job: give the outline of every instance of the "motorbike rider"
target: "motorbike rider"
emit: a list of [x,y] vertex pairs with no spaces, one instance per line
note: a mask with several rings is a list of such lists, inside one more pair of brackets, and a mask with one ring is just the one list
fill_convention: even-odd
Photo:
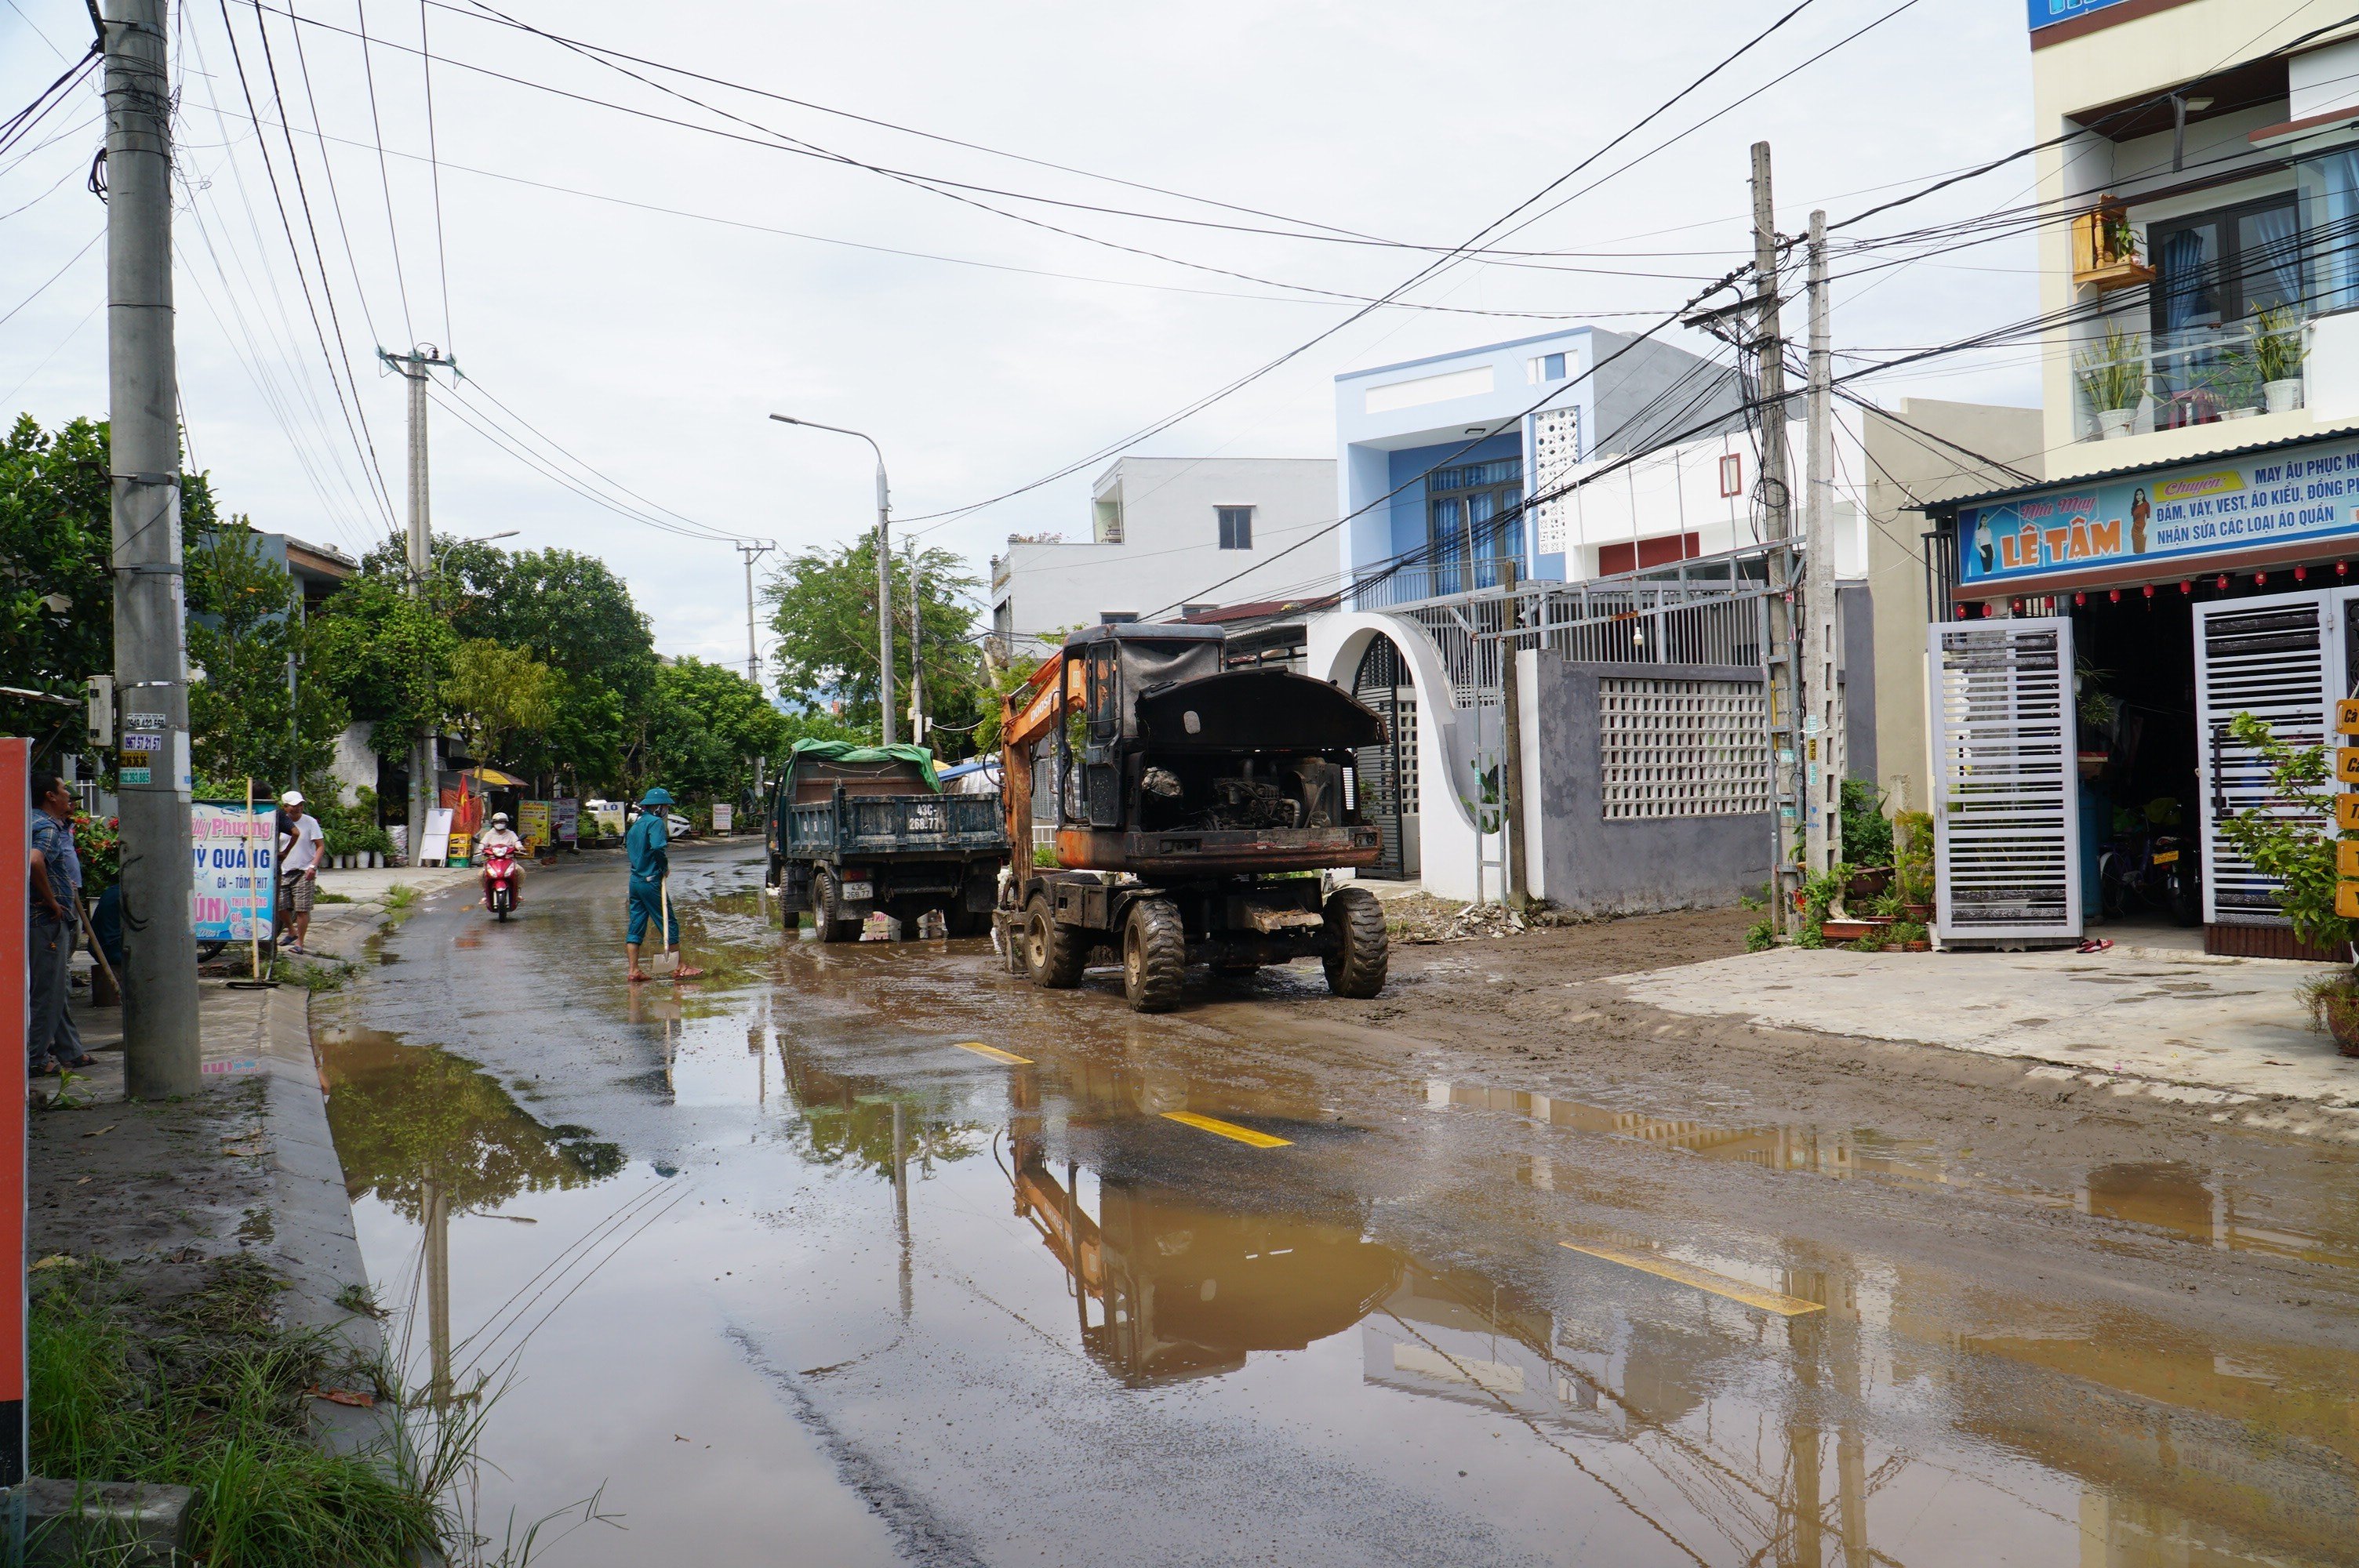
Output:
[[[515,855],[512,882],[515,901],[519,906],[526,859],[524,841],[510,827],[507,813],[494,813],[490,825],[476,839],[477,859],[486,861],[495,849],[507,849]],[[479,877],[485,909],[491,908],[492,886],[487,864]]]

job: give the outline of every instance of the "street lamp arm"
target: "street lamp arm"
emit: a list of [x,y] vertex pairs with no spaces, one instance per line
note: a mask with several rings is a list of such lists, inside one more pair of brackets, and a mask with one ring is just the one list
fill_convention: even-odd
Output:
[[[778,422],[855,437],[868,443],[875,455],[880,477],[885,473],[885,462],[880,447],[872,437],[853,429],[832,426],[774,413],[768,417]],[[882,492],[880,487],[880,504]]]

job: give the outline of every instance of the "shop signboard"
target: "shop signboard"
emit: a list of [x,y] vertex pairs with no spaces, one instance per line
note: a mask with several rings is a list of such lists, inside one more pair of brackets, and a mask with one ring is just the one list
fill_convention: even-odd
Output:
[[[2359,746],[2352,743],[2359,735],[2359,700],[2341,699],[2337,701],[2335,729],[2342,744],[2336,749],[2336,773],[2338,780],[2348,785],[2359,775]],[[2346,919],[2359,919],[2359,839],[2343,838],[2336,843],[2337,874],[2336,914]],[[2348,832],[2359,825],[2359,793],[2347,788],[2335,797],[2338,831]]]
[[2045,27],[2125,4],[2127,0],[2027,0],[2028,27],[2035,32]]
[[579,836],[579,801],[572,798],[560,798],[550,803],[551,822],[556,842],[567,845],[575,844]]
[[551,843],[550,824],[550,805],[548,801],[528,800],[519,803],[517,816],[517,832],[528,848],[536,850]]
[[443,862],[450,855],[452,810],[447,807],[433,807],[427,811],[417,865]]
[[712,830],[716,833],[731,833],[734,828],[734,806],[726,803],[715,803],[712,808]]
[[2058,487],[1959,511],[1960,586],[1971,598],[1979,588],[1997,592],[2037,588],[2043,578],[2152,563],[2157,576],[2203,570],[2204,560],[2261,547],[2359,534],[2359,440],[2309,445]]
[[196,937],[204,943],[270,939],[275,923],[276,808],[267,802],[255,804],[196,801],[190,806],[193,869],[192,919]]

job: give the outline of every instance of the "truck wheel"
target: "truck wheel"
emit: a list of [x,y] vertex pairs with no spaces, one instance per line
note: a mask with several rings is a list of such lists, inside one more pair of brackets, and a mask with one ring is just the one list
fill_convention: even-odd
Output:
[[1036,896],[1027,906],[1021,939],[1024,968],[1033,984],[1043,989],[1071,989],[1078,984],[1084,968],[1085,949],[1079,932],[1059,925],[1052,916],[1048,899]]
[[842,916],[840,886],[834,871],[822,866],[813,876],[813,915],[819,941],[831,944],[858,942],[860,935],[861,919]]
[[1346,887],[1331,895],[1324,908],[1325,933],[1329,946],[1321,962],[1331,991],[1337,996],[1356,999],[1374,998],[1383,989],[1388,968],[1388,945],[1382,908],[1375,897],[1364,889]]
[[1185,930],[1179,911],[1169,900],[1147,899],[1135,903],[1125,925],[1123,953],[1125,990],[1133,1011],[1148,1013],[1169,1011],[1179,1003],[1186,959]]

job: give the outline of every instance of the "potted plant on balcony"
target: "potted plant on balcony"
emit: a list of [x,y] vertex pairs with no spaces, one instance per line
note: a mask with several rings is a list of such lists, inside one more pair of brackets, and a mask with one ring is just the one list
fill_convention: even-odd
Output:
[[2264,402],[2263,379],[2253,346],[2247,342],[2236,342],[2224,347],[2208,379],[2218,403],[2221,419],[2236,420],[2260,414]]
[[2104,341],[2075,358],[2076,374],[2096,416],[2101,438],[2112,439],[2128,435],[2146,386],[2147,372],[2142,334],[2125,332],[2109,324]]
[[2289,412],[2302,406],[2301,369],[2306,354],[2301,323],[2291,307],[2277,307],[2258,312],[2254,322],[2253,354],[2261,381],[2267,411],[2272,414]]

